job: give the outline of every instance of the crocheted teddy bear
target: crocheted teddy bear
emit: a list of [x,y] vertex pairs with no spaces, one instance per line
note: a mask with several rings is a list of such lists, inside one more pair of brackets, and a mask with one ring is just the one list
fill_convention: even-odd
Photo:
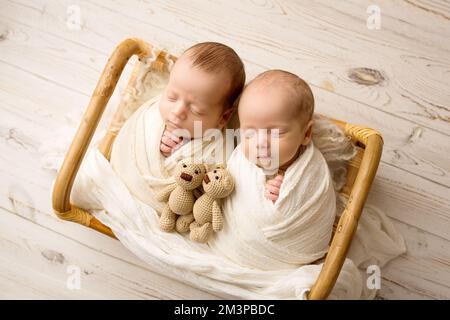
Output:
[[202,185],[205,193],[202,195],[194,202],[193,213],[195,220],[190,225],[190,236],[191,240],[202,243],[204,243],[208,241],[213,232],[217,232],[221,230],[223,226],[223,219],[220,204],[220,199],[224,198],[231,194],[234,188],[234,180],[230,173],[221,165],[216,165],[204,176]]
[[175,183],[172,184],[163,189],[160,193],[157,194],[156,199],[159,201],[167,203],[162,212],[159,220],[161,230],[168,232],[172,231],[175,229],[181,233],[189,231],[189,226],[194,219],[194,217],[192,213],[195,200],[194,194],[194,190],[200,186],[201,186],[203,178],[206,173],[206,167],[202,164],[195,163],[190,159],[186,159],[179,162],[175,169]]

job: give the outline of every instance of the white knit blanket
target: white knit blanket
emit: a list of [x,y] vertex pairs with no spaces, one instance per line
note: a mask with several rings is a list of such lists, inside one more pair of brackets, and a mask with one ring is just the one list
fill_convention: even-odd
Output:
[[[154,199],[155,192],[173,181],[171,172],[177,159],[191,155],[196,149],[195,143],[187,143],[167,160],[159,154],[159,145],[163,124],[158,112],[157,100],[153,100],[140,107],[125,124],[115,142],[110,163],[105,159],[94,145],[85,158],[75,181],[71,197],[72,203],[89,210],[101,221],[110,227],[121,242],[158,272],[226,298],[265,299],[303,299],[319,274],[322,264],[309,264],[326,253],[335,211],[335,197],[329,172],[321,153],[311,144],[304,153],[287,171],[279,199],[275,205],[263,197],[264,177],[263,172],[244,159],[239,147],[233,152],[228,165],[236,181],[236,190],[223,204],[225,220],[224,229],[208,244],[193,243],[187,235],[163,232],[159,229],[158,212],[163,206]],[[380,211],[366,206],[348,256],[329,299],[348,299],[373,298],[377,291],[368,289],[365,282],[367,265],[375,264],[380,267],[406,250],[403,241],[387,217]],[[207,142],[203,146],[205,159],[212,155],[215,144]]]

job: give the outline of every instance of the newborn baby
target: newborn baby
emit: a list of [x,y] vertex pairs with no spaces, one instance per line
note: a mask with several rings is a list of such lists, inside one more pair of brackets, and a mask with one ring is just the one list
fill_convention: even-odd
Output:
[[227,123],[233,112],[233,104],[240,94],[245,83],[245,72],[243,63],[234,50],[223,44],[211,42],[197,44],[186,50],[176,62],[170,74],[169,82],[161,98],[159,109],[166,126],[161,139],[160,148],[161,153],[166,157],[172,154],[186,139],[199,138],[194,133],[194,121],[201,121],[202,127],[202,133],[211,128],[222,129]]
[[227,169],[235,179],[235,188],[233,193],[222,202],[224,228],[208,243],[213,250],[244,267],[266,270],[278,270],[295,269],[302,265],[310,264],[324,256],[327,251],[336,212],[336,197],[333,186],[333,182],[326,160],[311,140],[312,136],[314,98],[308,85],[296,75],[283,71],[273,70],[262,73],[246,86],[241,96],[238,108],[240,123],[240,143],[227,160]]
[[240,99],[238,110],[241,128],[241,140],[246,158],[262,168],[278,168],[278,173],[274,178],[267,180],[265,196],[275,203],[279,196],[284,174],[286,170],[302,153],[311,140],[313,123],[312,118],[314,110],[314,99],[310,88],[306,82],[294,74],[279,70],[269,70],[259,75],[246,86]]
[[[197,44],[185,51],[175,63],[169,76],[169,80],[162,93],[146,101],[127,119],[121,128],[112,147],[110,163],[113,169],[134,197],[145,203],[159,213],[164,209],[165,203],[157,200],[156,195],[164,188],[173,183],[173,174],[177,164],[183,158],[193,158],[202,162],[225,158],[226,154],[220,152],[222,145],[227,143],[226,139],[215,139],[217,133],[221,133],[232,115],[235,101],[240,94],[245,83],[245,73],[243,63],[237,54],[229,47],[219,43],[208,42]],[[180,146],[187,138],[193,141]]]

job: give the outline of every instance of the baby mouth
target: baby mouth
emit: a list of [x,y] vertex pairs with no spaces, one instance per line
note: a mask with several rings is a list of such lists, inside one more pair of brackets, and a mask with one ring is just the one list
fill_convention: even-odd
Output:
[[257,159],[260,160],[268,161],[271,160],[271,156],[265,155],[260,155],[262,156],[257,156]]
[[263,166],[267,166],[271,164],[272,160],[270,156],[258,156],[257,159],[259,163]]
[[181,176],[181,180],[182,179],[189,182],[192,180],[192,176],[188,174],[184,173],[181,173],[180,178]]

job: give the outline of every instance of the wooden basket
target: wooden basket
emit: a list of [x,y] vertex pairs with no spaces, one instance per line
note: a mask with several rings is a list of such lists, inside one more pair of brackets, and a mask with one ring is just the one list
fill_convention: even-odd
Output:
[[[103,224],[88,212],[70,204],[70,194],[74,180],[105,108],[113,92],[126,64],[133,55],[137,55],[139,59],[134,68],[126,89],[132,89],[135,85],[137,75],[144,59],[150,55],[153,49],[151,45],[137,38],[129,38],[119,44],[109,59],[101,75],[81,122],[60,169],[53,188],[52,203],[55,214],[62,219],[82,224],[110,236],[115,237],[111,229]],[[325,258],[323,267],[315,283],[308,294],[308,299],[326,299],[334,286],[346,257],[371,185],[376,173],[382,152],[383,141],[379,132],[369,128],[333,119],[329,119],[343,130],[352,140],[358,152],[348,165],[347,181],[341,192],[348,197],[348,202],[338,221],[335,225],[329,250]],[[106,159],[110,159],[111,148],[119,129],[126,119],[124,112],[125,105],[121,102],[105,135],[99,145],[99,149]],[[156,71],[165,67],[171,59],[173,63],[176,59],[165,52],[161,52],[151,66]]]

